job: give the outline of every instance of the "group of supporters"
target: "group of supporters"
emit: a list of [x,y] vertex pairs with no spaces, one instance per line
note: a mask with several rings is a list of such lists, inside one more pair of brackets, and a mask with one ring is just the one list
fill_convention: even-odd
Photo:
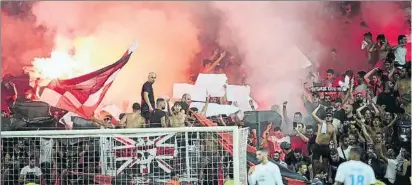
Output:
[[[346,69],[327,69],[325,78],[321,78],[315,75],[305,87],[303,101],[309,116],[304,117],[301,112],[295,112],[292,119],[289,119],[287,112],[287,102],[283,102],[283,122],[281,126],[272,128],[272,124],[268,125],[262,136],[263,140],[261,144],[267,151],[270,158],[282,165],[304,176],[314,184],[334,184],[336,179],[342,179],[335,176],[341,164],[352,159],[351,149],[356,149],[356,155],[360,155],[358,159],[372,168],[378,182],[386,185],[410,184],[411,168],[411,158],[410,154],[411,148],[411,106],[411,67],[410,62],[406,60],[406,37],[399,34],[397,46],[390,46],[383,34],[377,36],[376,41],[372,41],[372,34],[367,32],[364,36],[364,44],[363,49],[365,49],[373,66],[371,70],[366,72],[362,71],[355,72],[351,70],[341,71],[345,74],[337,76],[337,72]],[[250,144],[256,144],[256,135],[251,134],[250,139]],[[347,90],[342,92],[326,90],[338,88]]]

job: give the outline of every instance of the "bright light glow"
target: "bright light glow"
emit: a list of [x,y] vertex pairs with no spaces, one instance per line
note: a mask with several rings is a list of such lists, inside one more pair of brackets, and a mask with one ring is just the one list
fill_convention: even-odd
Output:
[[93,39],[89,37],[84,38],[78,38],[72,41],[72,46],[75,50],[75,54],[71,55],[67,47],[59,49],[58,48],[52,52],[50,58],[35,58],[32,62],[33,68],[37,78],[44,79],[66,79],[71,78],[82,75],[88,73],[92,71],[91,65],[92,57],[91,59],[93,44]]

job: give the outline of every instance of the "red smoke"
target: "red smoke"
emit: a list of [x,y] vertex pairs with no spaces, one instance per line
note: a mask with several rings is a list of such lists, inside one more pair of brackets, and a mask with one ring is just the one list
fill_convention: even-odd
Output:
[[30,64],[34,57],[49,56],[52,46],[52,37],[46,35],[44,31],[45,29],[41,27],[36,27],[33,20],[26,17],[22,17],[12,16],[8,15],[5,11],[2,11],[2,17],[1,15],[2,22],[1,27],[2,31],[1,35],[2,61],[2,76],[9,74],[14,75],[22,74],[23,70],[21,69],[25,66]]
[[[7,73],[18,74],[23,66],[30,64],[34,57],[47,57],[53,49],[68,49],[78,51],[85,48],[58,38],[68,41],[86,37],[92,40],[90,65],[95,69],[114,62],[134,39],[139,40],[139,46],[129,63],[119,75],[105,99],[105,103],[115,103],[120,107],[122,100],[140,101],[140,88],[150,71],[158,73],[158,81],[155,86],[156,96],[171,95],[172,83],[188,81],[191,71],[199,68],[202,58],[192,61],[202,48],[218,43],[227,48],[234,48],[239,51],[249,77],[248,81],[252,87],[255,98],[261,100],[269,106],[274,103],[279,104],[285,100],[293,101],[298,96],[301,89],[301,79],[307,75],[300,71],[294,54],[285,55],[285,50],[296,44],[314,64],[318,64],[322,72],[330,67],[342,73],[347,69],[366,70],[371,67],[366,62],[366,55],[360,48],[363,33],[371,31],[375,38],[378,33],[384,33],[391,44],[395,46],[398,34],[410,34],[409,25],[405,24],[407,18],[403,9],[396,2],[360,2],[360,13],[352,15],[350,23],[346,24],[336,8],[327,8],[325,4],[334,4],[329,2],[116,2],[46,1],[35,3],[32,9],[33,17],[24,19],[2,15],[2,57],[3,61],[2,70],[3,74]],[[337,50],[337,60],[334,64],[331,54],[332,49]],[[361,27],[361,21],[365,21],[369,28]],[[286,71],[289,75],[281,76]],[[297,101],[294,107],[299,107]],[[410,57],[410,47],[408,53]]]

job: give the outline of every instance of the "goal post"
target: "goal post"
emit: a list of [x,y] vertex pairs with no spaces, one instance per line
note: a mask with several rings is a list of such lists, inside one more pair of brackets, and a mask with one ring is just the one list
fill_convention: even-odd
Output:
[[1,154],[5,177],[3,181],[9,184],[19,184],[19,174],[25,173],[24,183],[44,181],[48,184],[54,184],[58,181],[59,185],[74,184],[101,184],[105,185],[142,184],[163,184],[174,180],[184,184],[221,184],[229,180],[233,181],[235,185],[247,185],[247,145],[248,129],[233,126],[219,127],[192,127],[168,128],[118,129],[67,130],[43,131],[9,131],[0,133],[1,141]]

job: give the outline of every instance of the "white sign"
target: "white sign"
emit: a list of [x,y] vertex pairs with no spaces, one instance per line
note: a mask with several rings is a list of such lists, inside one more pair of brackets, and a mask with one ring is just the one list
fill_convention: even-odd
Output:
[[175,83],[173,86],[173,98],[179,99],[182,98],[183,95],[187,93],[191,95],[191,99],[195,101],[205,101],[207,95],[206,93],[206,89],[203,87],[198,87],[194,85],[183,83]]
[[223,97],[225,93],[225,89],[224,86],[227,85],[227,81],[228,79],[226,75],[224,74],[199,74],[195,84],[196,88],[202,88],[206,89],[210,96],[215,97]]
[[[206,113],[206,117],[215,116],[223,114],[228,115],[238,112],[240,110],[239,107],[234,106],[230,105],[222,105],[214,103],[209,103],[208,106]],[[192,102],[190,106],[191,107],[196,107],[199,111],[200,112],[203,108],[205,104],[206,103],[196,102]]]
[[239,102],[240,101],[244,101],[248,100],[248,99],[250,95],[250,86],[244,86],[232,85],[228,85],[227,88],[227,100],[230,101],[235,101]]

